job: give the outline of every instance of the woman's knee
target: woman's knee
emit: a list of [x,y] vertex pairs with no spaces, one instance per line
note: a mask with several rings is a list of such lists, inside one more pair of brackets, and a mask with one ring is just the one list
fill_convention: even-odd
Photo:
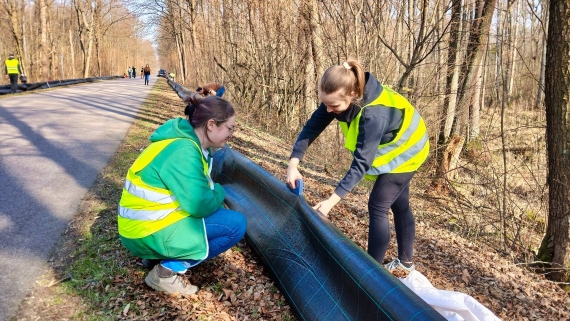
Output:
[[230,227],[234,234],[239,237],[243,237],[245,235],[247,226],[247,221],[245,217],[242,213],[233,210],[225,209],[220,209],[206,219],[207,223],[220,224]]
[[242,237],[245,235],[247,227],[247,221],[245,217],[242,213],[238,212],[234,212],[234,225],[236,229],[236,234],[240,235]]

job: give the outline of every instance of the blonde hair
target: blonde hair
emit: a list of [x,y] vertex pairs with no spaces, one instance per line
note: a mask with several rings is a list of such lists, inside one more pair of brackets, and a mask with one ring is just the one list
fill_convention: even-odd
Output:
[[363,66],[356,60],[352,59],[349,59],[341,65],[335,65],[328,68],[320,78],[318,87],[320,91],[326,94],[330,94],[342,89],[343,89],[345,97],[353,93],[356,95],[352,102],[357,102],[361,100],[363,96],[365,83],[365,75]]

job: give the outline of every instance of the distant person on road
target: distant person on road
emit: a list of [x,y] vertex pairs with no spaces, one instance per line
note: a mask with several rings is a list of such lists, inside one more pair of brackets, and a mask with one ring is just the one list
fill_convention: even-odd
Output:
[[144,73],[145,85],[148,85],[149,83],[149,79],[151,72],[151,70],[148,64],[143,68],[142,72],[143,71]]
[[21,73],[22,74],[19,60],[15,58],[13,53],[11,53],[5,61],[5,78],[10,80],[11,88],[11,93],[17,93],[17,89],[18,77]]
[[129,66],[127,70],[128,76],[130,79],[132,76],[132,68]]
[[226,251],[242,239],[246,231],[246,219],[241,213],[227,209],[223,205],[225,194],[224,188],[219,183],[214,183],[210,176],[213,161],[211,148],[221,148],[232,135],[236,124],[236,116],[233,106],[227,101],[216,96],[193,100],[187,118],[177,118],[169,120],[158,128],[150,137],[151,144],[143,151],[128,171],[118,210],[118,229],[122,243],[133,255],[143,258],[143,266],[152,269],[145,279],[146,284],[158,291],[191,295],[199,290],[183,276],[187,270]]
[[375,181],[368,200],[369,226],[368,253],[382,265],[390,240],[388,213],[392,208],[398,248],[398,257],[384,266],[390,271],[398,269],[410,272],[415,269],[412,259],[415,236],[415,221],[409,205],[409,189],[411,179],[427,157],[429,152],[429,142],[426,127],[421,116],[405,98],[388,87],[383,85],[369,72],[365,72],[361,64],[355,60],[349,60],[341,64],[330,67],[322,75],[318,84],[318,93],[321,104],[304,126],[295,143],[290,157],[286,181],[290,187],[295,188],[297,179],[302,179],[298,166],[308,147],[334,119],[338,120],[341,130],[345,137],[345,146],[353,155],[353,161],[348,171],[329,198],[318,203],[313,208],[325,215],[364,178]]
[[144,67],[141,67],[140,74],[141,72],[141,80],[144,76]]
[[133,78],[137,79],[136,78],[136,67],[133,66],[132,68],[132,72]]

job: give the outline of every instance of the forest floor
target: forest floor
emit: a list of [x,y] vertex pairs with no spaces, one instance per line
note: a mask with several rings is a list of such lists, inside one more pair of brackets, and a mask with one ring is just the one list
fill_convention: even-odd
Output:
[[[126,137],[107,167],[84,198],[76,216],[70,223],[42,276],[19,308],[18,314],[11,320],[295,320],[290,308],[261,263],[244,240],[221,255],[196,267],[188,275],[188,280],[202,288],[197,294],[190,297],[178,297],[155,292],[144,284],[146,272],[139,259],[131,256],[120,244],[116,226],[116,209],[126,171],[143,148],[148,145],[148,137],[155,128],[169,118],[183,115],[184,104],[162,79],[157,82]],[[411,204],[416,217],[415,265],[437,289],[461,292],[472,296],[503,320],[570,320],[570,293],[514,261],[481,242],[464,238],[444,224],[429,219],[444,210],[440,207],[446,196],[438,197],[437,203],[432,196],[422,193],[427,183],[419,174],[412,186]],[[291,146],[281,140],[242,124],[229,144],[234,149],[245,155],[279,179],[284,180]],[[361,248],[366,249],[368,219],[367,210],[368,188],[359,186],[331,211],[329,219]],[[305,198],[310,205],[329,196],[341,176],[329,175],[325,169],[308,157],[301,168],[305,179]],[[386,258],[391,260],[397,255],[394,234]]]

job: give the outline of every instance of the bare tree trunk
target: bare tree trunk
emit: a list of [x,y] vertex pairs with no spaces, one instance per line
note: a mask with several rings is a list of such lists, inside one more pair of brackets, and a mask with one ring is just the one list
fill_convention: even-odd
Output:
[[46,81],[50,80],[49,70],[48,55],[49,55],[47,43],[47,7],[46,0],[38,0],[38,6],[40,25],[40,35],[39,52],[41,56],[41,80]]
[[[32,61],[28,58],[30,57],[29,52],[27,49],[28,46],[27,41],[26,32],[26,28],[27,24],[23,18],[22,20],[21,26],[22,44],[22,50],[23,50],[21,58],[21,70],[24,75],[27,75],[27,70],[26,63],[24,62],[28,62]],[[20,16],[23,17],[25,13],[24,11],[26,7],[22,6]]]
[[462,23],[461,14],[461,4],[462,0],[454,0],[452,3],[452,10],[450,26],[449,44],[447,64],[447,71],[446,86],[443,116],[445,120],[440,129],[440,133],[439,142],[442,144],[447,142],[450,136],[455,115],[460,71],[458,62],[459,58],[458,48],[460,41],[460,32]]
[[[539,110],[543,100],[544,87],[545,71],[546,62],[547,44],[547,39],[548,17],[547,12],[549,11],[547,6],[543,11],[543,21],[540,22],[543,27],[542,48],[541,52],[539,77],[537,94],[535,104],[534,106],[535,110]],[[549,5],[547,1],[546,6]]]
[[76,77],[75,60],[75,52],[73,42],[73,32],[70,28],[69,31],[69,38],[70,48],[71,66],[70,64],[71,70],[71,77],[69,78],[73,78]]
[[[496,0],[484,1],[486,0],[477,0],[476,4],[477,12],[471,26],[470,34],[467,49],[467,55],[465,63],[465,74],[462,78],[464,79],[459,93],[459,107],[461,111],[457,116],[455,130],[455,136],[465,138],[467,134],[467,129],[469,117],[469,106],[474,102],[474,96],[479,94],[476,89],[477,77],[478,71],[483,53],[482,47],[484,46],[496,3]],[[451,170],[449,163],[441,161],[438,167],[436,179],[432,183],[432,187],[441,192],[445,191],[446,185],[442,184],[443,176]],[[460,139],[452,146],[448,146],[442,156],[442,159],[453,159],[453,154],[459,157],[464,145],[465,139]]]
[[91,0],[72,0],[74,5],[77,17],[77,23],[79,31],[79,39],[83,57],[83,65],[82,72],[83,78],[87,78],[89,74],[90,65],[94,35],[93,34],[93,25],[94,23],[92,5]]
[[[476,89],[477,73],[483,54],[483,49],[488,33],[497,0],[483,1],[485,0],[477,0],[476,4],[477,12],[471,27],[469,40],[467,50],[467,58],[465,62],[466,70],[459,95],[459,105],[466,115],[474,97],[477,93]],[[460,136],[465,135],[467,125],[466,121],[468,118],[464,115],[460,115],[456,128],[455,133]]]
[[[547,230],[539,252],[541,259],[551,259],[554,270],[550,275],[555,281],[568,282],[570,275],[570,155],[570,88],[570,53],[567,48],[570,41],[570,4],[566,1],[550,1],[545,80],[545,98],[547,125],[546,130],[548,158],[549,213]],[[552,243],[552,247],[548,247],[549,243]]]
[[51,13],[52,11],[49,3],[48,5],[47,16],[47,30],[49,49],[50,55],[49,64],[50,70],[49,68],[49,73],[54,80],[57,76],[61,76],[61,72],[57,73],[55,72],[59,69],[58,64],[58,60],[56,59],[57,53],[56,45],[54,39],[54,31],[52,27],[53,21]]
[[[307,115],[313,112],[317,107],[318,102],[317,95],[317,90],[316,86],[319,78],[324,72],[323,51],[322,33],[321,26],[319,22],[319,17],[318,4],[316,0],[307,0],[301,9],[307,23],[307,29],[305,33],[310,40],[307,46],[307,62],[305,66],[304,89],[304,115]],[[307,120],[303,118],[299,120],[301,125]]]
[[357,1],[347,1],[347,4],[349,8],[352,15],[352,21],[354,30],[353,31],[354,42],[353,47],[355,51],[355,58],[359,60],[360,60],[360,52],[359,45],[360,41],[359,38],[358,25],[361,18],[360,16],[363,8],[364,6],[363,1],[360,1],[360,5],[358,6],[355,2]]
[[186,28],[182,28],[182,20],[184,16],[182,11],[180,2],[178,2],[179,10],[179,20],[180,38],[182,54],[181,65],[181,75],[180,79],[182,79],[182,83],[186,83],[188,75],[187,67],[187,63],[186,40]]
[[[21,0],[6,0],[4,5],[0,6],[0,13],[5,16],[8,16],[10,20],[10,31],[15,43],[15,55],[21,60],[24,54],[22,46],[22,41],[23,36],[21,33],[22,18],[21,14],[23,14],[24,10],[25,2]],[[23,65],[23,63],[20,64]]]
[[513,16],[512,10],[509,9],[509,13],[511,17],[510,28],[510,37],[511,41],[509,55],[509,69],[508,80],[509,78],[508,90],[509,104],[512,100],[513,92],[515,75],[516,63],[516,53],[518,42],[518,33],[519,27],[518,18],[520,14],[521,7],[522,1],[518,1],[518,6],[516,11]]
[[475,91],[474,95],[473,102],[470,106],[469,116],[470,116],[469,128],[470,128],[469,134],[467,138],[467,142],[478,138],[480,133],[480,105],[482,90],[481,92],[482,84],[482,72],[484,66],[480,65],[477,71],[475,86],[474,91]]
[[198,44],[198,43],[196,35],[196,28],[195,24],[196,24],[197,13],[199,2],[195,0],[186,0],[186,5],[187,11],[185,17],[188,17],[188,25],[187,29],[190,33],[191,47],[193,50]]
[[319,17],[318,4],[316,0],[310,0],[307,6],[308,14],[308,20],[310,29],[311,41],[312,57],[312,61],[314,65],[314,75],[315,80],[319,78],[324,72],[323,50],[322,33],[321,26],[319,22]]
[[93,24],[94,28],[94,33],[95,49],[97,64],[97,74],[100,78],[102,74],[101,71],[101,46],[102,34],[101,36],[102,30],[102,14],[101,16],[102,5],[101,0],[96,0],[94,10],[94,18],[93,16],[94,22]]

